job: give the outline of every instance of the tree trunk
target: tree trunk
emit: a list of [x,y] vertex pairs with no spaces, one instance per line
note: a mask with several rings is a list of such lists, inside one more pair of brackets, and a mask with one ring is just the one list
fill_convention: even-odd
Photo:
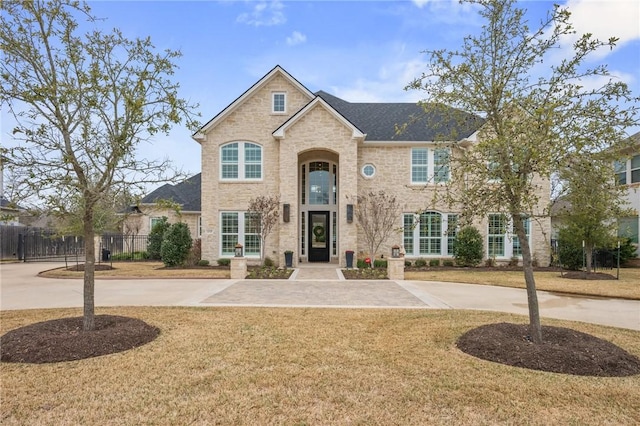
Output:
[[94,237],[93,212],[92,208],[86,207],[83,219],[84,221],[84,233],[85,255],[84,275],[83,298],[83,331],[91,331],[95,329],[95,324],[94,320],[95,314],[94,288],[95,280],[95,254]]
[[525,231],[522,217],[518,214],[512,216],[513,223],[519,240],[522,251],[523,270],[525,279],[528,303],[529,317],[530,324],[529,326],[530,336],[533,342],[537,344],[542,343],[542,336],[538,302],[534,275],[533,270],[531,249]]
[[594,245],[588,245],[585,247],[586,257],[586,266],[585,270],[587,274],[592,272],[593,246]]

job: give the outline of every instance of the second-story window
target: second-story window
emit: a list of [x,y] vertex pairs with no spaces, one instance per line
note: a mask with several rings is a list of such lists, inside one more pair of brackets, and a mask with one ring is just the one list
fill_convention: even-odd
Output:
[[444,183],[450,180],[450,152],[449,148],[413,148],[411,152],[411,183],[415,184]]
[[221,160],[221,180],[262,180],[262,146],[248,142],[234,142],[222,146],[220,158]]
[[285,113],[286,111],[286,94],[282,92],[275,92],[277,93],[273,93],[272,106],[272,112],[275,113]]
[[640,182],[640,155],[636,155],[630,160],[631,176],[631,183],[636,183]]

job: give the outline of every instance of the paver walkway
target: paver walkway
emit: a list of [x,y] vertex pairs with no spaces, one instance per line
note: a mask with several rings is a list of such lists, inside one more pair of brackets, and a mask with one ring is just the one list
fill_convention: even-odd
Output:
[[[298,269],[290,280],[161,279],[133,280],[95,280],[95,306],[280,306],[303,307],[354,307],[438,309],[471,309],[508,312],[528,316],[526,291],[522,289],[467,284],[426,281],[366,281],[344,280],[335,265],[306,265]],[[79,307],[83,305],[82,279],[50,279],[37,277],[37,272],[65,265],[46,263],[0,264],[0,310]],[[640,301],[570,296],[538,291],[540,314],[544,317],[586,322],[636,330],[640,330]]]

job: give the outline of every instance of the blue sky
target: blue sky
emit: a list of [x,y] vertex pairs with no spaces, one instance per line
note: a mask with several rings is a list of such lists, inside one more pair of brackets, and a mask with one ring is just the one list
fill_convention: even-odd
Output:
[[[181,96],[200,104],[201,122],[207,122],[276,65],[280,65],[312,91],[324,90],[351,102],[415,102],[421,98],[421,92],[403,90],[404,86],[426,69],[426,57],[421,51],[437,48],[456,49],[465,35],[478,32],[481,24],[474,9],[450,0],[378,1],[89,1],[94,14],[107,20],[99,24],[106,29],[117,27],[129,38],[150,36],[158,49],[180,49],[184,56],[178,60],[180,69],[174,78],[181,84]],[[608,64],[614,74],[629,84],[636,95],[640,95],[640,2],[632,0],[557,0],[573,12],[573,21],[578,33],[591,32],[600,38],[621,37],[620,46],[612,52],[603,52],[598,59]],[[142,144],[139,155],[149,158],[169,157],[187,172],[200,172],[200,147],[185,128],[176,127],[169,137],[157,137],[152,145]],[[553,1],[527,1],[520,4],[527,9],[532,26],[552,7]],[[6,140],[9,129],[3,126],[1,139]]]

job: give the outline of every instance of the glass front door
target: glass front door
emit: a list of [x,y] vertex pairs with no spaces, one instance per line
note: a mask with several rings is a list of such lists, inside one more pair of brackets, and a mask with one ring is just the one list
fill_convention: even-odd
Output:
[[328,262],[329,260],[330,237],[329,218],[329,211],[309,211],[308,230],[309,252],[308,256],[309,262]]

